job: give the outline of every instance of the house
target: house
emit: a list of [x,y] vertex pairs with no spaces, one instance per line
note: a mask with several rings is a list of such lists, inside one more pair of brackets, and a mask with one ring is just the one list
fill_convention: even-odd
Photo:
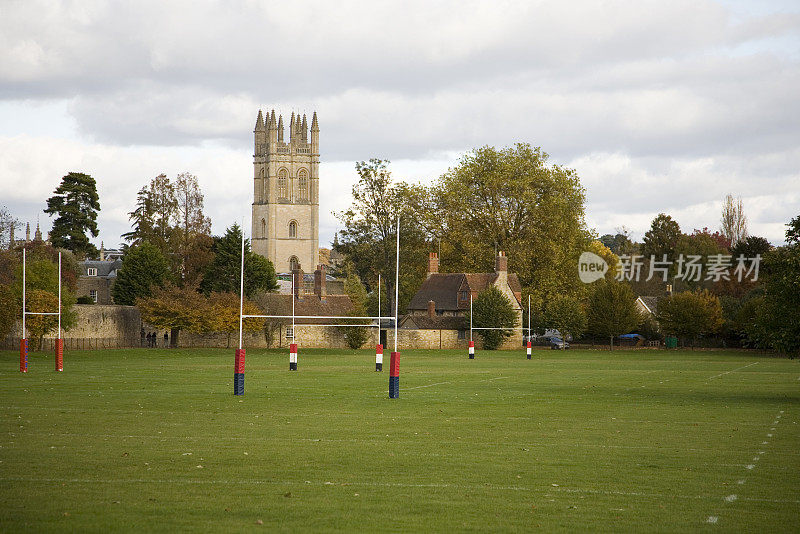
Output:
[[[463,340],[468,338],[469,325],[466,318],[470,308],[470,299],[475,300],[481,292],[493,286],[498,288],[509,300],[517,313],[517,323],[521,326],[522,318],[521,296],[522,291],[518,276],[514,273],[508,273],[507,264],[507,257],[501,250],[496,258],[494,273],[438,273],[439,258],[437,253],[429,253],[427,277],[407,307],[408,314],[400,322],[399,327],[406,329],[433,330],[458,330],[458,339]],[[522,336],[521,330],[515,330],[513,336],[506,342],[511,346],[517,347],[521,344]]]
[[118,259],[114,260],[102,260],[85,260],[79,262],[80,274],[77,281],[77,297],[86,296],[91,298],[94,303],[101,304],[113,304],[113,299],[111,295],[111,289],[116,279],[117,273],[122,264],[122,260]]

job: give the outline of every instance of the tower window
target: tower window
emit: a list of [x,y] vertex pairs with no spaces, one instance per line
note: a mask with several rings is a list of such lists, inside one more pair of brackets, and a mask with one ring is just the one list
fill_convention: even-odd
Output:
[[308,174],[304,169],[299,172],[299,192],[300,200],[305,201],[309,199]]
[[289,261],[290,265],[290,270],[292,270],[293,271],[299,267],[299,261],[297,257],[295,256],[291,256]]
[[289,237],[292,238],[296,238],[297,236],[297,225],[296,221],[291,221],[289,224]]
[[286,199],[288,198],[288,171],[285,169],[280,169],[278,176],[278,194],[279,198]]
[[262,238],[266,238],[267,237],[266,232],[266,224],[265,219],[262,218],[261,221],[261,234]]

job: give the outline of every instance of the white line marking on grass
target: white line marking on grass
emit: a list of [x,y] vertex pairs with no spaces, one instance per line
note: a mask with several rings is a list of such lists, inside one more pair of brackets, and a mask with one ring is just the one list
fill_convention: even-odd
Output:
[[496,380],[505,379],[511,378],[512,377],[504,376],[503,377],[499,377],[488,379],[488,381]]
[[425,385],[418,386],[405,388],[403,389],[409,390],[414,389],[431,387],[439,385],[448,384],[452,382],[439,382],[441,383],[436,383]]
[[754,469],[755,465],[751,464],[747,465],[744,467],[748,470],[750,470]]
[[747,365],[731,370],[718,374],[713,376],[708,379],[709,380],[723,376],[740,370],[757,364],[758,362],[754,362]]
[[741,479],[737,481],[737,484],[740,485],[744,485],[746,481],[746,479]]
[[737,495],[733,494],[725,497],[724,500],[727,502],[732,502],[736,500],[737,500]]
[[712,524],[716,524],[718,520],[718,517],[716,516],[709,516],[706,521],[706,523]]
[[[462,490],[497,490],[544,493],[555,492],[597,494],[601,495],[666,499],[672,498],[715,501],[718,497],[706,495],[689,495],[631,492],[574,488],[554,488],[549,485],[544,487],[498,486],[490,484],[417,483],[399,483],[349,480],[345,483],[313,481],[314,485],[338,486],[404,487],[409,488],[450,488]],[[0,481],[8,482],[99,484],[135,484],[234,485],[305,485],[313,483],[307,480],[230,479],[118,479],[64,478],[37,478],[13,477],[0,477]],[[780,504],[800,504],[800,500],[780,500],[749,498],[742,498],[741,501],[753,501]]]

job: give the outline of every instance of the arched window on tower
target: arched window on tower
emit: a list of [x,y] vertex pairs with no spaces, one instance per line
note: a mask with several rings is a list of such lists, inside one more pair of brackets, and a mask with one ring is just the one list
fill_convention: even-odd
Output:
[[261,221],[261,236],[262,238],[266,238],[267,237],[266,232],[266,224],[265,219],[262,218]]
[[299,259],[295,256],[291,256],[289,260],[290,266],[290,270],[293,271],[298,268],[299,264]]
[[296,221],[291,221],[289,224],[289,237],[292,238],[296,238],[297,236],[297,225]]
[[309,198],[309,187],[308,174],[304,168],[299,171],[299,196],[301,201],[307,201]]
[[285,168],[279,170],[278,177],[278,197],[282,199],[288,199],[288,172]]

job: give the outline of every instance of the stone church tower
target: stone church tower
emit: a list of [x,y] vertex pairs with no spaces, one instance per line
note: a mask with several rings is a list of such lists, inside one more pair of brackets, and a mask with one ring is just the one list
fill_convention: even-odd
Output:
[[259,109],[254,132],[255,136],[254,169],[254,200],[252,206],[252,226],[251,241],[253,251],[271,260],[278,273],[289,272],[298,264],[306,270],[314,270],[318,264],[319,216],[319,128],[315,111],[312,117],[309,142],[306,116],[292,114],[288,124],[289,142],[284,142],[284,127],[282,115],[277,118],[273,109],[265,118]]

